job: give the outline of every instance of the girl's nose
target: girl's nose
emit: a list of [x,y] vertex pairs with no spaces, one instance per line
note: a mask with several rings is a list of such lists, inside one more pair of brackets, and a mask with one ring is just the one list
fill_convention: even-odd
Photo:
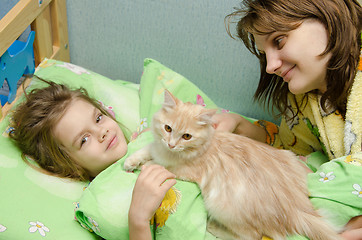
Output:
[[278,71],[282,65],[282,61],[280,58],[278,53],[273,51],[274,52],[270,52],[266,53],[266,61],[267,65],[266,68],[266,72],[270,74],[277,74],[278,76]]
[[100,142],[103,142],[106,138],[109,131],[110,130],[104,129],[103,128],[100,132],[99,139]]

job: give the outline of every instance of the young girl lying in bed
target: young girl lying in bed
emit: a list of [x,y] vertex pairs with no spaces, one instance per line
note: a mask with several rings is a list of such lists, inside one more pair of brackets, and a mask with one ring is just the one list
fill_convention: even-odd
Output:
[[[95,177],[102,171],[125,155],[127,151],[127,142],[120,127],[111,114],[104,109],[98,102],[88,96],[87,92],[83,89],[71,90],[65,86],[49,82],[49,86],[42,89],[34,89],[27,97],[26,101],[18,107],[12,117],[15,131],[11,132],[10,136],[26,156],[35,160],[43,172],[60,177],[64,177],[82,181],[87,181]],[[151,239],[151,234],[149,226],[149,221],[160,204],[166,193],[176,182],[174,175],[161,166],[153,165],[143,168],[135,184],[129,215],[129,227],[130,239]]]

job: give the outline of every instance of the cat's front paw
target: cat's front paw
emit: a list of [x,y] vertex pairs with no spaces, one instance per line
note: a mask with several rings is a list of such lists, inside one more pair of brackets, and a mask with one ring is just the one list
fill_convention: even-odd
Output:
[[147,145],[146,147],[142,148],[131,155],[126,159],[123,166],[126,171],[132,171],[136,169],[139,169],[142,165],[151,160],[150,147],[152,145]]
[[132,155],[130,156],[125,160],[123,168],[127,171],[132,171],[139,168],[142,164],[142,162],[136,155]]

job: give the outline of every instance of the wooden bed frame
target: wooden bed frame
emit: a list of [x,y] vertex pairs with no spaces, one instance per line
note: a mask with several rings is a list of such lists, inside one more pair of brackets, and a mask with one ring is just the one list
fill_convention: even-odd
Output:
[[[55,59],[69,62],[70,60],[68,38],[67,13],[66,10],[66,0],[21,0],[0,20],[0,56],[2,56],[11,45],[26,29],[30,25],[32,31],[35,31],[35,38],[33,46],[34,50],[35,67],[45,58]],[[9,110],[12,104],[7,103],[2,107],[0,117],[2,120]],[[17,95],[21,94],[23,88],[21,86],[18,90]],[[27,84],[31,81],[27,79],[23,84]]]

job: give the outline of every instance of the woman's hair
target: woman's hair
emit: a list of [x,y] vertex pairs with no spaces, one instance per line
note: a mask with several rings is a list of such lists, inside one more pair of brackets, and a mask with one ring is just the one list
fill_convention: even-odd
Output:
[[254,34],[262,35],[272,33],[276,31],[290,31],[298,28],[303,21],[307,19],[315,19],[321,22],[326,28],[329,41],[327,46],[322,55],[331,53],[331,57],[328,63],[326,76],[327,82],[327,90],[323,94],[321,100],[324,108],[327,99],[336,106],[343,115],[345,114],[347,97],[354,80],[357,70],[360,55],[362,19],[362,10],[357,0],[244,0],[241,8],[232,13],[225,18],[227,30],[230,36],[233,37],[230,31],[230,24],[233,18],[239,18],[237,25],[237,35],[251,52],[259,58],[260,62],[261,72],[259,84],[254,96],[254,100],[260,100],[265,103],[271,104],[276,107],[283,115],[288,108],[287,100],[289,91],[288,84],[284,82],[282,78],[274,74],[268,74],[266,71],[266,55],[257,51]]
[[24,95],[27,99],[18,106],[12,115],[11,124],[13,128],[9,135],[15,142],[22,152],[24,161],[31,166],[37,168],[33,163],[29,162],[28,157],[32,158],[44,172],[56,176],[70,178],[83,181],[87,181],[90,177],[86,170],[79,165],[72,159],[67,151],[54,136],[53,129],[72,102],[77,99],[82,99],[96,107],[104,114],[114,119],[98,102],[90,97],[85,89],[82,88],[74,90],[69,89],[67,86],[44,80],[50,86],[34,89],[29,93]]

